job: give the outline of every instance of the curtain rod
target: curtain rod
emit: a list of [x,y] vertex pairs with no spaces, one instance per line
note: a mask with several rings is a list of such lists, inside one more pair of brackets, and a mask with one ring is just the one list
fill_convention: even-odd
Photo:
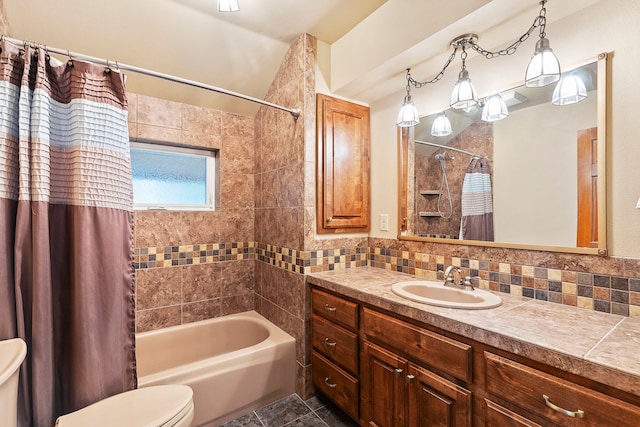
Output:
[[482,155],[480,155],[467,151],[451,147],[430,142],[415,140],[413,141],[416,143],[418,143],[431,146],[453,151],[468,155],[472,157],[481,158],[486,158],[486,156]]
[[12,38],[1,35],[0,40],[5,40],[18,46],[24,46],[28,44],[31,46],[44,48],[46,51],[66,56],[71,60],[76,59],[100,65],[111,67],[115,65],[117,69],[124,70],[179,83],[194,87],[205,89],[211,91],[228,95],[282,110],[290,113],[296,122],[301,112],[300,108],[289,108],[260,99],[214,86],[199,82],[130,65],[85,55],[70,51],[22,40]]

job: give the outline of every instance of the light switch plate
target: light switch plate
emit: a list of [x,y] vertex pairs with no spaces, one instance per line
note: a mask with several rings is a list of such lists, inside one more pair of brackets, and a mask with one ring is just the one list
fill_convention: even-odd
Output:
[[389,215],[387,214],[380,214],[380,225],[379,227],[381,231],[388,231],[389,229]]

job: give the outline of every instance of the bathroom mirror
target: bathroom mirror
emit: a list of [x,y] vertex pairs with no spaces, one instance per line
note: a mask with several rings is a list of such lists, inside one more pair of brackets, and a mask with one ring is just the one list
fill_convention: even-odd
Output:
[[[556,83],[540,88],[513,87],[500,92],[508,108],[508,117],[492,122],[481,121],[482,108],[475,107],[470,111],[446,110],[453,132],[447,136],[432,136],[432,125],[438,113],[423,117],[415,128],[398,128],[399,152],[399,239],[471,245],[606,255],[606,182],[607,54],[601,54],[596,58],[564,70],[562,75],[578,74],[586,85],[587,97],[582,101],[569,105],[554,105],[551,101]],[[462,185],[471,159],[487,158],[491,192],[487,192],[492,206],[493,241],[459,239],[462,214]]]

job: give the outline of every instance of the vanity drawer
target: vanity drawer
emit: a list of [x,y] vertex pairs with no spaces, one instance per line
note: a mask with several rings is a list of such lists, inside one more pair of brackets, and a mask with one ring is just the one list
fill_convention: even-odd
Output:
[[385,348],[392,348],[397,352],[452,376],[468,383],[472,382],[472,347],[465,344],[389,316],[381,314],[369,309],[363,308],[363,330],[367,337],[384,343]]
[[[488,392],[521,409],[522,414],[535,414],[559,425],[594,426],[616,425],[616,427],[638,426],[640,422],[640,407],[635,406],[560,378],[491,353],[485,352],[484,356],[486,368],[486,386]],[[576,415],[579,410],[584,412],[582,418],[569,416]],[[557,405],[556,409],[552,409],[550,405]],[[563,411],[571,411],[566,415]],[[547,404],[543,396],[547,397]]]
[[314,314],[312,316],[312,344],[314,349],[331,361],[353,374],[357,375],[358,369],[358,335],[348,331]]
[[342,325],[352,330],[357,330],[358,324],[358,306],[357,304],[336,296],[320,291],[316,289],[312,289],[312,304],[313,312],[320,316]]
[[540,424],[533,422],[489,400],[485,399],[485,427],[492,427],[496,426],[505,427],[542,427]]
[[359,398],[358,391],[358,380],[353,377],[323,357],[315,351],[312,352],[312,380],[316,387],[324,394],[331,399],[341,408],[354,419],[358,419]]

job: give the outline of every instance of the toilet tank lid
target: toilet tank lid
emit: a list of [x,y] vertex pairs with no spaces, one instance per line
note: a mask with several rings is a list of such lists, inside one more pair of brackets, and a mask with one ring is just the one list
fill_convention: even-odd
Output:
[[61,417],[56,422],[56,427],[117,426],[161,426],[174,424],[177,415],[188,410],[192,405],[193,391],[188,385],[160,385],[158,386],[146,387],[118,394]]
[[27,348],[25,342],[19,338],[13,338],[15,339],[4,340],[0,341],[0,384],[3,384],[19,368],[27,353]]

